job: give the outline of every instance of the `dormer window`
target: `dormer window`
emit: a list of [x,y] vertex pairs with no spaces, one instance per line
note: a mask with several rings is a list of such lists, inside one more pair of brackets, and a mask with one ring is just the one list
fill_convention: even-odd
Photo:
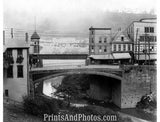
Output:
[[124,41],[124,37],[122,35],[121,40],[122,41]]

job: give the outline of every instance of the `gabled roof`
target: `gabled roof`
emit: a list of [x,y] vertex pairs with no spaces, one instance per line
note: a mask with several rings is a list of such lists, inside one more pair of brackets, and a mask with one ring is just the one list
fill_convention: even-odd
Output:
[[119,36],[123,34],[131,43],[131,39],[130,39],[125,31],[118,31],[114,37],[113,38],[112,42],[114,42]]
[[37,33],[36,31],[32,34],[31,39],[40,39],[40,37]]

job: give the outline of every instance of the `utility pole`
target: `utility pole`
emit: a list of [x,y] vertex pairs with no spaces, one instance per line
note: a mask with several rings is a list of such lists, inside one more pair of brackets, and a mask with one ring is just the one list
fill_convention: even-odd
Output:
[[140,52],[140,39],[138,42],[138,66],[139,64]]
[[[137,38],[138,34],[138,29],[137,27],[136,34],[136,46],[135,46],[136,58],[137,60],[137,48],[138,44],[137,40],[138,36]],[[138,61],[139,62],[139,58]],[[138,54],[139,56],[139,53]],[[138,63],[138,64],[139,64],[140,63]]]
[[[147,37],[148,45],[148,53],[149,61],[148,70],[148,74],[150,74],[150,43],[151,39],[148,35]],[[150,79],[150,95],[152,93],[151,86],[152,86],[151,81]]]
[[147,54],[146,44],[147,34],[145,32],[145,65],[146,63],[146,52]]
[[150,40],[151,40],[149,36],[148,37],[148,52],[149,62],[149,66],[150,64]]

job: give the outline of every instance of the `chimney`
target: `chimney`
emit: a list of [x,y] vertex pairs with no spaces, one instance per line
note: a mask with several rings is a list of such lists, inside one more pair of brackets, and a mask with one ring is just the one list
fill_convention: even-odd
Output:
[[28,33],[25,33],[25,40],[28,44]]

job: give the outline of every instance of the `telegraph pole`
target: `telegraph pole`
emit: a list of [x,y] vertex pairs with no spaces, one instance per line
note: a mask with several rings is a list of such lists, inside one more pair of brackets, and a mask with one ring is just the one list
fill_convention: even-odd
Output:
[[148,38],[148,49],[149,47],[148,51],[149,63],[150,66],[150,40],[151,40],[149,36]]
[[139,64],[140,52],[140,39],[138,42],[138,66]]
[[[148,43],[148,51],[149,63],[148,70],[148,74],[150,74],[150,43],[151,39],[148,35],[148,41],[147,39]],[[151,83],[151,79],[150,82],[150,95],[152,91],[151,88],[152,84]]]
[[146,46],[146,41],[147,37],[145,32],[145,65],[146,63],[146,55],[147,51]]
[[[137,38],[138,34],[138,29],[137,27],[136,34],[136,46],[135,46],[136,58],[137,59],[137,54],[138,56],[139,57],[139,51],[138,54],[137,53],[137,48],[138,44],[137,40],[138,36]],[[138,66],[139,64],[139,59],[138,60]]]

